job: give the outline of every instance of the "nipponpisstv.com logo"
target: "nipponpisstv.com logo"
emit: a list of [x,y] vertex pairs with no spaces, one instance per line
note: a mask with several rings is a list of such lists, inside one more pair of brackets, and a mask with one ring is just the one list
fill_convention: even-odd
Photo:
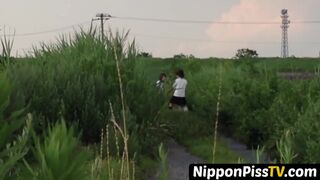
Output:
[[319,179],[318,173],[320,165],[319,164],[305,165],[307,164],[301,165],[296,165],[290,164],[284,165],[276,164],[272,165],[262,164],[205,164],[192,164],[189,168],[189,179],[193,180],[204,179],[208,180],[213,179],[219,180],[224,179],[247,179],[270,178],[292,178]]

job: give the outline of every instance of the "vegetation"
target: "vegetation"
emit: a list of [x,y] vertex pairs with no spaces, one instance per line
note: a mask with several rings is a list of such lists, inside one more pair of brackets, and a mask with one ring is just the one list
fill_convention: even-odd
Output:
[[0,55],[0,66],[6,65],[11,58],[11,55],[14,42],[14,38],[8,38],[5,33],[4,31],[4,38],[0,37],[0,40],[2,52]]
[[152,58],[152,54],[147,52],[141,52],[139,53],[138,53],[137,57],[151,58]]
[[[193,138],[185,139],[184,145],[189,149],[191,153],[196,155],[200,157],[206,161],[204,162],[212,163],[213,158],[212,147],[213,137],[208,136],[208,137],[197,138]],[[229,149],[228,145],[223,142],[223,139],[218,139],[216,143],[217,143],[217,147],[215,155],[215,159],[214,163],[222,164],[224,163],[235,164],[244,159],[244,157]]]
[[[109,34],[102,42],[94,30],[90,33],[77,33],[74,39],[61,38],[55,45],[42,45],[41,49],[35,49],[34,56],[27,61],[16,61],[7,65],[1,74],[1,91],[7,92],[7,94],[1,92],[1,133],[1,147],[8,147],[3,153],[5,158],[1,158],[1,163],[6,163],[6,154],[12,151],[7,144],[14,140],[5,137],[13,137],[12,134],[19,134],[20,130],[24,123],[18,116],[25,112],[31,112],[33,117],[32,128],[35,134],[41,138],[33,138],[34,143],[29,144],[35,153],[25,150],[19,154],[15,161],[26,159],[30,160],[27,166],[23,168],[19,165],[12,166],[14,170],[7,169],[5,174],[13,178],[20,175],[14,167],[18,167],[24,172],[28,169],[30,177],[41,179],[79,179],[74,174],[83,169],[83,165],[90,163],[90,159],[77,159],[77,152],[80,146],[93,147],[92,152],[96,156],[100,156],[101,160],[93,161],[101,165],[119,164],[122,168],[113,168],[113,172],[106,175],[111,178],[132,179],[134,171],[132,165],[133,161],[139,164],[144,156],[156,157],[158,146],[163,140],[166,129],[158,128],[164,124],[157,119],[157,115],[163,104],[165,99],[160,96],[150,80],[146,80],[142,69],[135,64],[136,52],[134,42],[127,44],[127,34]],[[65,174],[56,174],[63,166],[57,165],[66,160],[72,169],[68,170],[69,175]],[[102,151],[99,155],[93,152],[97,143],[101,144],[102,149],[107,147],[108,151]],[[106,133],[108,125],[108,140],[105,139]],[[145,101],[145,95],[149,97],[150,102]],[[78,133],[81,143],[72,136],[78,137]],[[60,119],[64,119],[65,123],[59,123]],[[9,158],[12,165],[14,159]],[[71,160],[63,157],[70,156]],[[110,160],[104,164],[106,158]],[[88,176],[79,174],[83,178]],[[115,164],[112,159],[116,159]],[[59,156],[50,157],[59,154]]]
[[[162,119],[168,119],[173,128],[171,136],[175,139],[180,143],[187,147],[191,153],[198,156],[202,158],[205,162],[212,163],[213,157],[212,149],[214,139],[212,135],[212,128],[206,128],[208,120],[204,119],[193,112],[184,113],[186,112],[178,112],[164,111]],[[229,149],[229,147],[223,142],[221,138],[218,138],[217,142],[216,155],[215,163],[237,163],[239,159],[243,159],[243,157]],[[192,128],[190,128],[190,124],[192,124]]]
[[[63,120],[59,122],[53,127],[48,129],[48,135],[47,133],[43,142],[40,142],[39,138],[34,137],[35,141],[35,146],[34,151],[35,163],[34,167],[27,165],[31,175],[30,179],[43,179],[54,180],[59,179],[63,180],[72,179],[87,179],[89,171],[88,172],[85,168],[88,157],[82,149],[78,149],[79,145],[79,141],[74,132],[73,128],[68,128]],[[23,177],[27,177],[26,175]]]
[[[316,110],[318,106],[319,96],[317,89],[319,85],[319,80],[317,75],[319,64],[319,60],[287,60],[283,61],[269,60],[250,59],[241,61],[232,61],[228,60],[220,61],[211,61],[207,60],[199,61],[189,61],[185,60],[177,61],[156,61],[146,63],[145,69],[151,69],[155,66],[160,67],[155,72],[174,72],[174,70],[181,67],[185,69],[188,82],[188,87],[187,98],[189,105],[196,116],[192,117],[190,113],[186,115],[180,114],[178,115],[172,114],[163,119],[175,119],[168,123],[175,127],[182,127],[174,129],[175,138],[180,139],[192,137],[211,137],[214,133],[214,123],[216,118],[217,100],[217,96],[219,93],[219,78],[222,77],[222,83],[219,116],[219,123],[218,132],[223,132],[224,135],[230,136],[246,144],[249,149],[265,146],[265,152],[269,154],[271,163],[275,160],[279,162],[289,162],[283,159],[284,153],[291,157],[284,158],[296,163],[309,162],[320,162],[315,151],[319,143],[316,142],[320,134],[313,128],[317,126]],[[291,73],[305,70],[314,74],[310,79],[298,80],[293,81],[279,76],[278,72],[286,72],[289,68]],[[290,138],[281,138],[290,130]],[[188,128],[188,124],[193,124],[193,128]],[[285,67],[284,64],[289,64],[291,68]],[[193,119],[192,122],[186,121],[186,119]],[[213,142],[207,146],[212,148]],[[177,121],[180,117],[182,121]]]
[[248,49],[241,49],[237,50],[237,52],[235,56],[235,57],[239,59],[248,58],[257,58],[258,56],[258,55],[257,51],[253,50],[246,48]]
[[[0,179],[5,179],[11,174],[16,174],[17,169],[16,168],[18,165],[20,160],[26,155],[28,151],[28,147],[25,146],[28,142],[28,138],[31,127],[31,120],[29,119],[23,129],[24,121],[21,117],[22,110],[18,110],[11,113],[6,113],[6,109],[8,108],[10,101],[10,96],[11,86],[9,81],[5,73],[0,73],[0,132]],[[23,127],[22,133],[18,134],[14,132]]]
[[[162,144],[169,138],[173,138],[188,147],[191,152],[210,162],[213,158],[215,163],[238,162],[240,158],[235,152],[231,152],[218,136],[223,133],[243,142],[250,148],[264,147],[272,162],[295,163],[320,162],[320,157],[318,153],[320,138],[318,118],[320,105],[320,82],[317,76],[320,63],[316,60],[303,61],[299,59],[282,61],[275,59],[261,59],[245,57],[240,61],[215,59],[195,60],[193,56],[188,57],[185,55],[160,61],[150,57],[139,57],[134,42],[127,42],[127,34],[108,33],[102,41],[94,29],[88,33],[82,32],[76,33],[73,39],[61,37],[57,43],[52,45],[42,44],[41,48],[34,50],[33,56],[27,57],[22,61],[10,57],[10,53],[1,61],[0,70],[0,179],[18,179],[22,177],[34,179],[143,179],[146,175],[146,171],[152,172],[156,170],[145,169],[150,165],[154,167],[157,160],[162,173],[161,178],[168,178],[167,154]],[[184,68],[188,80],[187,101],[191,112],[178,112],[166,110],[169,97],[171,84],[175,77],[174,72],[180,68]],[[291,81],[279,76],[278,72],[298,72],[306,71],[312,72],[314,77],[310,79]],[[162,71],[168,74],[164,93],[159,93],[153,84]],[[13,43],[8,43],[9,50]]]
[[190,55],[186,55],[182,53],[178,54],[177,54],[173,56],[173,59],[181,59],[179,60],[184,59],[195,59],[195,56],[191,54]]

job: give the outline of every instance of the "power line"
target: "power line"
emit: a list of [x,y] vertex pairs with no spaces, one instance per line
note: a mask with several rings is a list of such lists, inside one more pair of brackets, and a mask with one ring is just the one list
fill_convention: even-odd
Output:
[[[264,21],[259,22],[257,21],[248,21],[244,22],[238,21],[206,21],[186,20],[165,19],[150,18],[132,17],[127,17],[111,16],[110,18],[122,20],[144,21],[156,22],[179,23],[187,24],[185,23],[194,24],[224,24],[228,25],[229,24],[250,25],[261,25],[266,24],[275,25],[279,25],[282,23],[280,22],[276,22],[268,21],[270,22]],[[50,33],[57,32],[65,30],[79,26],[91,23],[91,21],[86,21],[84,22],[67,26],[59,28],[47,30],[46,31],[32,32],[17,34],[6,34],[6,36],[13,36],[18,37],[31,36]],[[299,21],[291,21],[291,24],[320,24],[320,20],[301,20]]]
[[[87,21],[80,23],[67,26],[59,28],[52,29],[44,31],[34,32],[24,33],[18,34],[20,33],[16,34],[5,34],[5,36],[9,37],[12,36],[10,37],[14,36],[17,37],[32,36],[37,35],[50,33],[63,31],[66,30],[79,26],[84,25],[92,22],[90,21]],[[3,36],[4,36],[4,34],[0,35]]]
[[262,42],[252,41],[248,42],[238,41],[220,41],[207,39],[195,38],[177,37],[168,36],[150,35],[138,33],[132,33],[134,36],[152,38],[158,39],[175,40],[181,40],[192,41],[205,42],[218,43],[222,43],[239,44],[245,43],[256,44],[279,44],[279,42],[271,42],[273,41],[266,42]]
[[[178,37],[170,36],[152,35],[148,34],[136,33],[130,33],[134,35],[134,36],[141,37],[152,38],[156,39],[173,40],[178,40],[193,41],[204,42],[228,44],[267,44],[279,44],[282,42],[278,41],[225,41],[215,40],[196,38]],[[295,41],[289,43],[304,44],[320,44],[320,42],[302,41]]]
[[125,17],[113,16],[110,18],[113,18],[123,20],[142,21],[161,22],[171,23],[175,23],[194,24],[246,24],[248,25],[253,24],[251,25],[260,24],[274,24],[278,25],[282,23],[278,22],[274,22],[270,21],[271,22],[264,21],[266,22],[260,21],[262,22],[256,21],[249,21],[245,22],[237,21],[209,21],[191,20],[184,20],[166,19],[149,18],[133,17]]
[[[179,23],[186,23],[207,24],[211,23],[224,24],[282,24],[279,22],[251,22],[229,21],[203,21],[185,20],[163,19],[146,18],[132,17],[123,17],[111,16],[110,18],[120,19],[127,20],[150,21],[160,22]],[[255,42],[249,41],[251,42],[231,41],[218,41],[205,39],[195,38],[174,37],[157,35],[151,35],[135,33],[130,33],[136,36],[137,36],[162,39],[177,40],[198,41],[206,42],[219,43],[230,43],[237,44],[235,43],[262,44],[279,44],[280,42],[273,41],[265,42]],[[79,26],[89,24],[92,22],[90,21],[87,21],[79,23],[59,28],[44,31],[15,34],[8,34],[5,36],[16,36],[18,37],[31,36],[50,33],[57,32],[65,30]],[[303,21],[305,20],[301,20],[299,21],[293,21],[297,24],[315,24],[320,23],[320,21],[315,20]],[[291,43],[313,44],[320,44],[320,42],[293,42]]]
[[[163,23],[173,23],[192,24],[215,24],[230,25],[234,24],[235,25],[268,25],[266,24],[273,25],[279,25],[281,24],[280,20],[279,22],[275,21],[213,21],[193,20],[187,20],[167,19],[153,18],[133,17],[128,17],[114,16],[110,17],[112,18],[121,20],[140,21],[158,22]],[[320,24],[320,20],[299,20],[295,21],[292,21],[289,23],[294,24]]]
[[295,24],[320,24],[320,20],[310,20],[300,21],[296,20],[298,21],[290,21],[291,25],[292,23]]

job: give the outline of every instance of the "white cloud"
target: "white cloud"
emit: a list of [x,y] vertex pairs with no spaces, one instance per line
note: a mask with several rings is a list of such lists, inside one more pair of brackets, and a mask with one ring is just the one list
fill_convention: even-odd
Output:
[[[281,30],[280,25],[265,24],[245,25],[234,24],[230,25],[216,24],[212,24],[206,31],[207,35],[214,41],[229,41],[235,43],[226,44],[222,44],[223,47],[215,45],[207,48],[216,48],[219,53],[229,56],[232,55],[237,48],[254,46],[256,49],[260,50],[262,54],[270,54],[270,52],[277,53],[277,48],[281,46],[276,44],[272,47],[272,43],[280,42],[281,38]],[[320,1],[308,0],[304,1],[300,0],[240,0],[238,4],[236,4],[223,14],[221,16],[217,21],[236,21],[273,22],[281,22],[280,14],[280,10],[284,8],[288,8],[290,17],[291,20],[298,19],[311,19],[309,10],[318,5],[320,5]],[[293,24],[289,30],[289,37],[298,37],[303,35],[303,31],[306,31],[307,26],[300,24]],[[267,43],[259,45],[245,42],[269,42]]]

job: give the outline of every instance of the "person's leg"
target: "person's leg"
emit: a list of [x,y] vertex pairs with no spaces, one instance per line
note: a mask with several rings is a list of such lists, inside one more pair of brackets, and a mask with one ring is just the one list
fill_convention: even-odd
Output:
[[181,110],[185,112],[188,111],[187,102],[185,97],[184,97],[182,98],[181,99]]
[[173,96],[172,96],[169,102],[168,107],[170,109],[172,109],[174,105],[175,101],[175,97]]

